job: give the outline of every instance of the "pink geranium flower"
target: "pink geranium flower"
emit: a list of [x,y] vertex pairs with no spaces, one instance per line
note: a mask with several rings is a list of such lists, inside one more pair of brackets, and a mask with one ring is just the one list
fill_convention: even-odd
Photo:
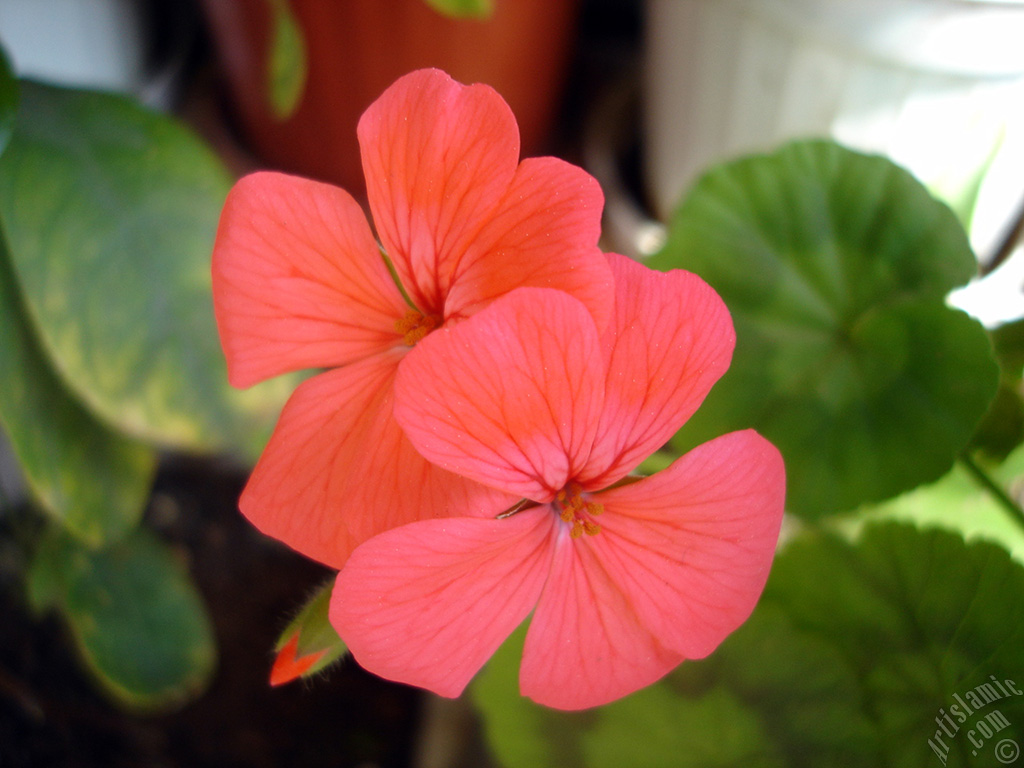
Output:
[[778,535],[784,503],[784,469],[778,450],[752,431],[732,433],[696,448],[656,475],[634,481],[626,475],[669,438],[694,411],[729,363],[734,342],[731,320],[718,295],[688,272],[656,273],[623,257],[613,257],[616,290],[614,318],[603,335],[581,302],[561,292],[528,288],[517,290],[459,326],[432,335],[410,354],[396,380],[396,416],[417,449],[436,464],[529,501],[521,510],[495,518],[466,517],[418,522],[380,534],[357,548],[337,578],[329,618],[360,664],[378,675],[455,697],[515,627],[533,612],[524,647],[520,679],[522,693],[548,706],[574,710],[606,703],[659,679],[684,659],[706,656],[749,615],[766,581]]
[[256,173],[239,181],[226,200],[212,256],[215,310],[231,383],[242,388],[283,372],[313,367],[330,369],[303,383],[292,396],[240,500],[241,511],[261,530],[315,559],[339,568],[354,546],[375,533],[406,522],[476,509],[485,514],[509,503],[506,494],[430,465],[413,449],[392,417],[393,382],[412,346],[433,330],[467,318],[514,287],[541,286],[567,291],[583,302],[599,324],[608,322],[613,288],[608,263],[597,247],[603,198],[597,183],[582,170],[552,157],[519,160],[518,128],[505,102],[489,86],[462,86],[437,70],[424,70],[402,77],[367,110],[357,127],[370,206],[380,246],[355,199],[339,188],[278,173]]

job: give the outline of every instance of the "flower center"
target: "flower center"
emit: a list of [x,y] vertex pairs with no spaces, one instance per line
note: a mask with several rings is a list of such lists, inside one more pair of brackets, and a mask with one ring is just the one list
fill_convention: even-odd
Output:
[[563,522],[571,525],[570,536],[574,539],[578,538],[585,533],[591,536],[597,535],[600,531],[600,526],[591,520],[590,517],[600,515],[603,511],[603,505],[583,499],[582,488],[577,482],[570,482],[556,494],[553,504]]
[[395,330],[403,336],[403,343],[411,347],[442,324],[442,319],[435,315],[424,315],[416,310],[409,310],[405,316],[395,322]]

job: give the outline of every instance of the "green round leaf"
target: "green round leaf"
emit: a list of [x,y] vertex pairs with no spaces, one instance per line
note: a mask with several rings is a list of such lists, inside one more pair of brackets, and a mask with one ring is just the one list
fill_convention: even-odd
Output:
[[213,316],[209,260],[220,209],[231,181],[219,160],[189,132],[169,118],[146,111],[127,99],[107,94],[65,90],[24,83],[14,136],[0,162],[0,215],[29,313],[45,350],[67,386],[103,420],[135,436],[171,446],[196,450],[220,450],[259,442],[280,405],[287,381],[239,393],[229,389]]
[[137,529],[135,533],[115,546],[98,551],[84,550],[67,537],[54,536],[44,539],[33,565],[33,582],[47,584],[53,600],[62,611],[86,666],[108,694],[123,705],[146,710],[160,710],[179,706],[200,693],[210,681],[217,657],[212,627],[203,604],[185,568],[167,546],[143,529]]
[[834,512],[891,496],[945,474],[969,439],[996,391],[998,372],[987,335],[977,322],[944,304],[944,295],[973,276],[977,266],[961,226],[948,208],[931,197],[913,177],[884,158],[861,155],[827,142],[792,143],[773,155],[747,158],[717,167],[701,179],[675,215],[666,248],[651,261],[658,269],[685,268],[705,278],[722,296],[733,314],[738,341],[731,368],[674,443],[683,450],[724,431],[753,426],[777,445],[787,461],[789,509],[810,516]]
[[[713,686],[730,690],[763,724],[774,754],[786,756],[785,765],[833,766],[837,768],[872,767],[877,765],[878,748],[874,726],[864,702],[858,677],[843,652],[836,648],[830,638],[823,638],[794,627],[782,606],[763,603],[740,630],[726,641],[709,662],[684,665],[673,675],[672,682],[681,695],[701,695],[710,681]],[[702,684],[695,689],[692,683],[695,671]]]
[[29,325],[5,248],[0,240],[0,392],[0,420],[30,488],[39,505],[86,545],[96,546],[119,538],[137,524],[147,499],[156,463],[156,455],[150,448],[115,433],[95,420],[61,383],[41,351]]
[[755,714],[726,690],[719,688],[699,697],[687,698],[679,696],[667,685],[651,686],[598,711],[596,724],[583,735],[588,768],[729,768],[736,766],[755,768],[783,768],[788,765],[766,747],[767,740],[762,724]]
[[[1012,723],[998,738],[1024,739],[1024,570],[999,546],[982,542],[968,545],[956,534],[935,530],[918,530],[907,525],[888,524],[867,527],[859,543],[854,545],[834,537],[809,537],[793,542],[777,560],[760,608],[770,605],[785,613],[793,627],[832,646],[855,672],[860,684],[863,712],[872,720],[880,753],[873,765],[934,766],[936,756],[929,739],[946,755],[946,766],[989,765],[996,739],[989,743],[984,757],[973,756],[969,730],[997,709]],[[964,713],[964,720],[941,732],[942,743],[935,741],[940,719],[960,700],[971,701],[994,682],[1013,681],[1019,695],[1004,686],[998,698]],[[787,697],[787,686],[800,687],[796,680],[780,680],[774,687],[778,696]]]
[[595,720],[591,712],[565,712],[540,706],[519,694],[519,669],[527,627],[524,622],[498,650],[473,681],[469,690],[474,703],[482,717],[488,744],[502,768],[586,768],[582,750],[581,734]]

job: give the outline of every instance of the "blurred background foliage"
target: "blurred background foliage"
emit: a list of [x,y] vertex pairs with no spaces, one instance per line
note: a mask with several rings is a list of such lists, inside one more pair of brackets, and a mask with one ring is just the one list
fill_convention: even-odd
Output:
[[204,688],[213,672],[216,650],[204,607],[187,573],[158,540],[138,529],[161,451],[232,454],[244,460],[256,457],[287,391],[287,381],[241,394],[229,389],[213,320],[208,252],[231,177],[215,154],[176,120],[147,110],[126,97],[17,82],[6,64],[2,73],[2,124],[11,127],[0,163],[0,307],[3,354],[0,358],[0,419],[35,502],[52,523],[30,566],[37,610],[61,610],[90,670],[109,693],[132,706],[155,708],[180,703]]

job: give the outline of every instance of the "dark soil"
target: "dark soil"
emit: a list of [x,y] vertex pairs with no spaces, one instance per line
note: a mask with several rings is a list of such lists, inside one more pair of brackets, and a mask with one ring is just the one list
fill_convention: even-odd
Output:
[[73,647],[56,616],[34,621],[25,605],[20,573],[23,556],[10,537],[10,519],[0,523],[0,768],[41,768],[48,766],[127,768],[333,767],[402,768],[410,764],[421,699],[418,691],[374,678],[348,659],[321,680],[272,688],[267,683],[274,641],[304,597],[330,575],[326,570],[257,533],[238,513],[235,504],[245,478],[240,472],[180,458],[165,464],[158,477],[145,522],[182,552],[208,605],[220,649],[219,668],[208,692],[179,712],[149,717],[124,712],[104,698],[78,666]]

